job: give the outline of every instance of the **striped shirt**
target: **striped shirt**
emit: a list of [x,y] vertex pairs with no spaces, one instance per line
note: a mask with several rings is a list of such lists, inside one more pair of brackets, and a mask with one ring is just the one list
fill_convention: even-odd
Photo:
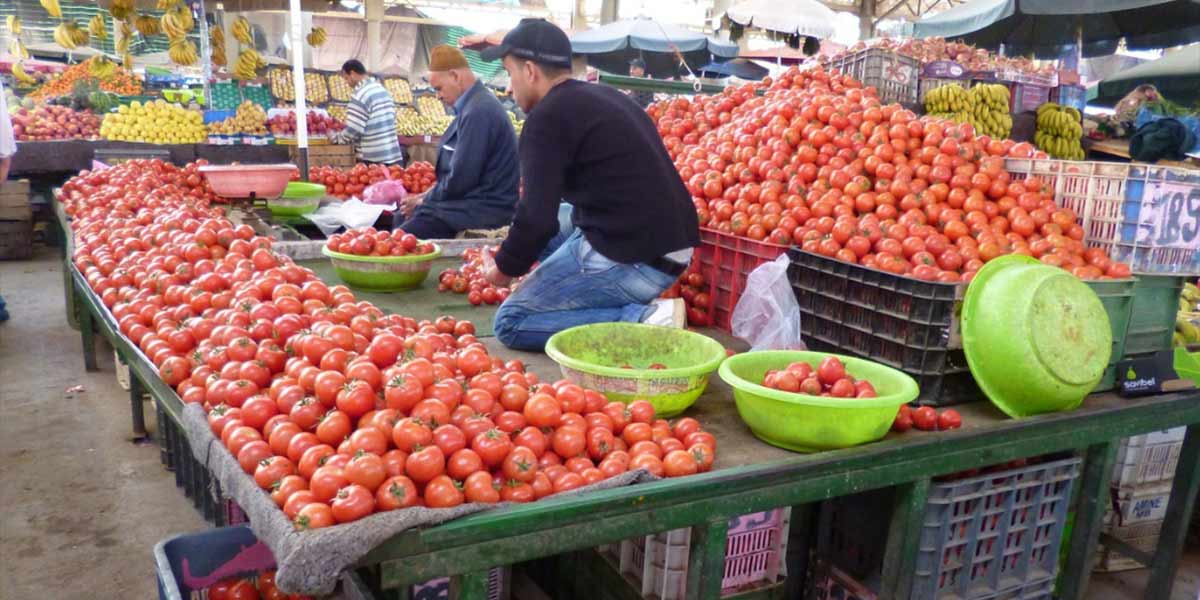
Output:
[[360,160],[371,162],[389,164],[399,163],[402,159],[401,151],[397,135],[395,105],[390,95],[384,87],[373,78],[366,78],[356,87],[347,108],[346,127],[337,137],[337,141],[358,141]]

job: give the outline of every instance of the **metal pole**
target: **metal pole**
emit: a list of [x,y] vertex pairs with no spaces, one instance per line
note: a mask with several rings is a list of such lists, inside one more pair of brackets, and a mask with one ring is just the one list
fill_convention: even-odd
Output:
[[202,82],[203,96],[205,101],[204,105],[211,108],[211,98],[210,81],[212,78],[212,62],[211,58],[212,50],[209,35],[209,28],[204,0],[199,0],[197,4],[199,16],[200,32],[200,53],[202,64]]
[[304,68],[303,51],[304,37],[301,10],[301,0],[290,0],[289,16],[295,105],[298,166],[302,177],[307,179],[308,165],[308,137],[306,113],[306,88],[304,76]]

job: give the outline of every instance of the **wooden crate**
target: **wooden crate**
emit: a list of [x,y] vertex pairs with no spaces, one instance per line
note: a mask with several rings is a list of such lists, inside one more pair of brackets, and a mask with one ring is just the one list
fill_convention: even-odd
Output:
[[31,219],[23,220],[0,220],[0,260],[21,259],[29,259],[32,254],[33,224]]
[[[329,166],[340,168],[354,167],[356,160],[353,146],[341,144],[312,146],[308,147],[308,167]],[[294,163],[298,163],[299,159],[298,148],[289,146],[289,159]]]
[[9,221],[30,221],[32,217],[32,210],[29,203],[30,189],[30,184],[28,180],[23,179],[0,183],[0,220]]

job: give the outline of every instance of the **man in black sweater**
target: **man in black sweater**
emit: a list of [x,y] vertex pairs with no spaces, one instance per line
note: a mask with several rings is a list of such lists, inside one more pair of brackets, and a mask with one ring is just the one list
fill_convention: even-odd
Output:
[[[519,145],[523,190],[512,227],[485,276],[499,286],[527,273],[539,258],[542,262],[504,303],[496,315],[494,330],[500,342],[515,349],[542,350],[547,339],[556,332],[582,324],[621,321],[683,326],[683,302],[655,300],[683,273],[699,240],[698,221],[693,204],[649,116],[629,97],[610,87],[576,81],[570,77],[570,43],[562,30],[542,19],[526,19],[504,37],[503,43],[484,52],[486,59],[503,58],[517,102],[527,114]],[[559,209],[564,200],[573,207],[570,223],[560,225]]]

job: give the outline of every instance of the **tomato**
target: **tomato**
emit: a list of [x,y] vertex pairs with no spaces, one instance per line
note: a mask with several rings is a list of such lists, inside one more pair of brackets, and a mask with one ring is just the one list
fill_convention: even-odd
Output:
[[572,472],[567,472],[553,482],[554,493],[559,493],[583,487],[587,482],[580,474]]
[[490,429],[475,436],[472,441],[471,448],[479,455],[485,466],[492,468],[499,466],[512,449],[513,445],[508,435],[498,429]]
[[907,404],[903,404],[899,409],[894,419],[891,429],[892,431],[901,432],[905,432],[912,428],[913,424],[911,408]]
[[513,441],[514,445],[530,449],[536,457],[540,457],[546,450],[548,446],[548,440],[541,430],[532,426],[527,426],[513,437]]
[[295,520],[299,512],[303,507],[316,501],[311,492],[306,489],[296,491],[288,496],[282,508],[289,520]]
[[437,445],[420,448],[409,455],[405,465],[405,471],[408,477],[418,484],[424,484],[443,474],[445,469],[446,463],[443,453]]
[[[705,472],[711,470],[715,457],[714,451],[708,446],[704,444],[695,444],[686,450],[692,455],[696,462],[700,472]],[[667,456],[670,456],[671,452],[667,452]]]
[[334,466],[322,466],[315,471],[310,479],[309,488],[317,502],[328,502],[334,498],[339,490],[349,483],[342,468]]
[[537,457],[529,448],[518,446],[513,448],[503,460],[501,470],[508,479],[526,483],[532,482],[537,472]]
[[467,439],[461,429],[451,424],[438,426],[433,432],[433,441],[442,451],[444,455],[450,456],[459,450],[466,448],[467,444]]
[[295,471],[295,467],[291,461],[284,457],[280,456],[270,456],[259,461],[253,473],[256,484],[263,489],[271,489],[280,481],[285,477],[293,475]]
[[816,372],[818,380],[822,385],[831,386],[839,380],[845,378],[846,374],[844,365],[838,358],[831,356],[827,356],[820,362]]
[[329,505],[321,502],[314,502],[301,507],[293,521],[296,529],[300,531],[317,529],[334,525],[336,521]]
[[398,421],[394,427],[392,434],[393,442],[398,449],[410,453],[419,447],[427,446],[433,443],[433,432],[428,426],[411,418]]
[[416,485],[406,476],[393,476],[382,482],[376,491],[375,502],[376,508],[381,511],[387,511],[410,507],[418,505],[418,495]]
[[439,475],[428,482],[425,486],[423,496],[427,507],[434,508],[446,508],[461,505],[465,500],[463,492],[453,480],[444,475]]
[[925,406],[915,409],[912,413],[912,421],[914,426],[918,429],[924,431],[933,431],[937,429],[938,423],[938,416],[936,410],[931,407]]
[[699,465],[695,456],[687,451],[677,450],[665,455],[662,460],[663,469],[666,477],[676,477],[694,474],[699,471]]
[[537,496],[532,486],[528,483],[510,480],[500,487],[500,499],[507,502],[525,503],[534,501]]
[[272,499],[280,508],[284,507],[294,493],[302,491],[307,491],[307,480],[298,475],[287,475],[275,483],[271,488],[271,495]]
[[475,502],[493,504],[499,502],[501,498],[500,491],[495,484],[492,476],[485,471],[476,471],[467,476],[463,483],[463,488],[465,501],[471,503]]
[[947,409],[938,414],[938,419],[937,428],[940,430],[948,430],[960,428],[962,425],[962,418],[958,411],[954,409]]
[[330,505],[333,516],[336,522],[341,523],[351,522],[362,518],[374,512],[376,503],[375,496],[371,490],[362,485],[352,483],[339,490]]
[[355,452],[363,452],[375,454],[381,456],[389,449],[389,441],[385,435],[377,428],[371,427],[369,428],[361,428],[353,432],[348,439],[350,448]]
[[628,466],[629,470],[636,470],[643,469],[656,476],[661,477],[665,476],[665,468],[660,458],[650,454],[641,454],[632,457]]
[[343,470],[346,478],[351,483],[360,485],[373,493],[387,477],[387,471],[382,458],[378,455],[360,452],[352,458]]
[[562,410],[559,401],[554,397],[544,393],[538,393],[530,397],[524,404],[523,413],[528,424],[535,427],[556,427],[562,419]]
[[584,452],[586,448],[586,437],[583,429],[575,427],[561,427],[554,431],[551,441],[551,445],[555,453],[561,457],[569,458],[578,456]]

